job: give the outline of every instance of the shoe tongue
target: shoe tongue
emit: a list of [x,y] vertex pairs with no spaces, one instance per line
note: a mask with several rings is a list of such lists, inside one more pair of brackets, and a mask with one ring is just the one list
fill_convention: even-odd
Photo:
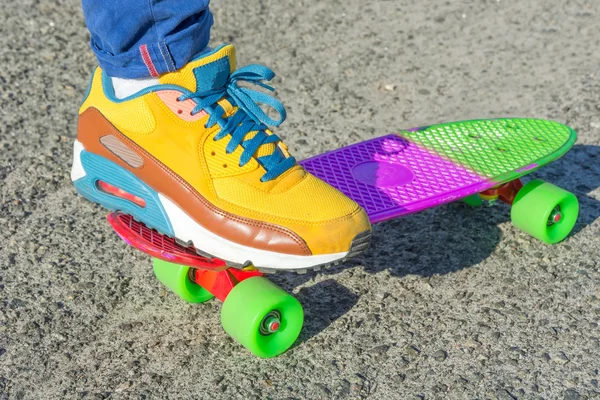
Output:
[[193,92],[204,92],[212,89],[216,89],[224,86],[230,74],[235,71],[236,65],[236,61],[235,48],[231,45],[226,45],[208,53],[204,53],[181,69],[175,72],[164,74],[159,78],[160,84],[171,84],[181,86]]
[[[213,89],[219,88],[225,85],[230,74],[234,72],[236,68],[236,59],[235,48],[231,45],[226,45],[208,53],[203,54],[194,60],[188,63],[185,67],[178,71],[162,75],[159,79],[160,84],[171,84],[181,86],[193,92],[204,92]],[[255,154],[255,158],[270,155],[277,150],[277,146],[273,143],[270,143],[261,145]],[[255,136],[258,132],[254,131],[249,133],[244,140],[249,140]],[[227,112],[231,106],[227,101],[223,105]]]

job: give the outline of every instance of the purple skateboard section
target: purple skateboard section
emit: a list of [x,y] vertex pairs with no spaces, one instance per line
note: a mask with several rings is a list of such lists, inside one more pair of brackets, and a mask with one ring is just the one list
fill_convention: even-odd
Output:
[[367,212],[372,223],[383,221],[460,199],[495,186],[497,183],[479,175],[395,134],[362,142],[304,160],[301,163],[307,170],[338,189],[361,205]]

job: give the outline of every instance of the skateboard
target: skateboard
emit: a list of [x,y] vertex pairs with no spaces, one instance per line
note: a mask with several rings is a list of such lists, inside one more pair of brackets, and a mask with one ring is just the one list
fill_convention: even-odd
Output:
[[[579,209],[577,198],[571,193],[537,178],[523,184],[520,178],[559,158],[571,148],[576,139],[576,132],[567,126],[551,121],[532,119],[490,119],[447,123],[415,128],[354,144],[301,161],[305,169],[332,185],[360,204],[367,212],[373,224],[447,203],[461,200],[472,206],[492,205],[500,201],[511,205],[511,220],[517,228],[548,244],[556,243],[564,239],[575,225]],[[293,345],[300,333],[303,323],[303,310],[298,300],[266,279],[262,272],[252,266],[234,268],[200,250],[163,235],[121,212],[113,212],[106,218],[122,240],[153,257],[154,272],[159,281],[187,302],[202,303],[214,297],[222,301],[221,323],[227,333],[257,356],[267,358],[279,355]]]

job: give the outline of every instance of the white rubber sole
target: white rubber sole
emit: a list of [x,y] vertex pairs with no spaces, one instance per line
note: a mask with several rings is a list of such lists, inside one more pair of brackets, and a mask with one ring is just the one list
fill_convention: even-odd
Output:
[[349,252],[336,253],[323,255],[300,256],[266,251],[245,246],[229,241],[209,231],[197,223],[174,203],[159,192],[159,198],[171,222],[176,237],[185,242],[191,240],[197,248],[205,249],[212,256],[231,262],[242,265],[249,262],[258,267],[262,268],[280,270],[287,270],[310,269],[320,265],[326,265],[345,258]]
[[73,182],[85,176],[86,174],[81,162],[80,156],[82,151],[84,150],[82,143],[75,139],[73,147],[73,163],[71,171],[71,179]]

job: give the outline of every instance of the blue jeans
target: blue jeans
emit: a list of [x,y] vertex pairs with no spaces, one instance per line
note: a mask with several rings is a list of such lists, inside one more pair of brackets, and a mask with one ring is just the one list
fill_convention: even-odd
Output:
[[82,0],[83,9],[87,27],[91,34],[91,47],[96,55],[100,66],[109,76],[124,78],[137,78],[154,77],[164,73],[179,70],[208,46],[213,18],[208,6],[211,0]]

